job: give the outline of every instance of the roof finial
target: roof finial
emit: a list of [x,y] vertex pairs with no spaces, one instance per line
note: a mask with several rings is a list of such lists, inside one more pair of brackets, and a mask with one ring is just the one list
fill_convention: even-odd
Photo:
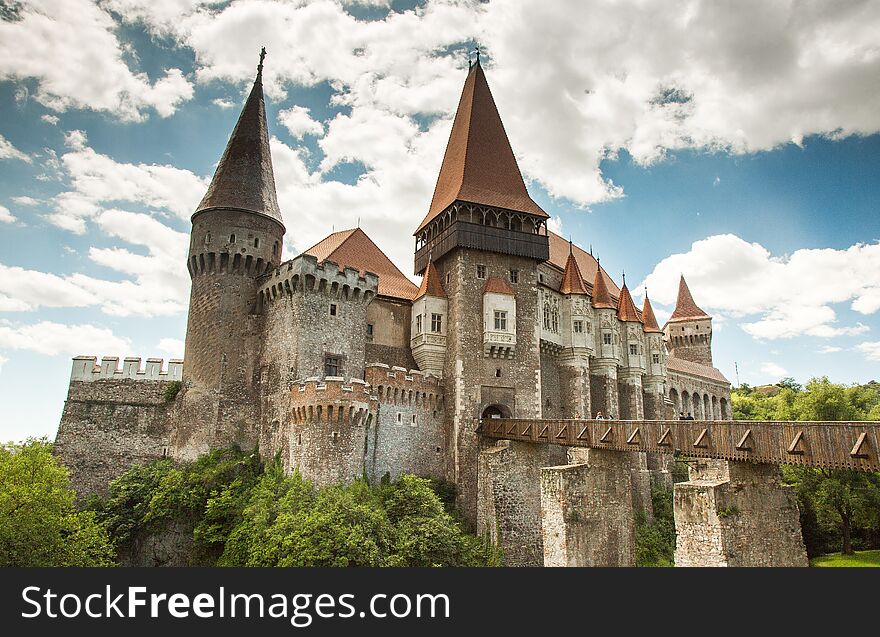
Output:
[[267,52],[265,47],[261,47],[259,62],[257,69],[258,76],[261,77],[263,68],[263,63]]
[[592,244],[590,244],[589,248],[589,252],[591,256],[593,255],[593,251]]
[[570,236],[569,241],[569,249],[570,257],[573,253],[573,249],[572,240]]
[[480,63],[480,59],[481,53],[479,44],[478,43],[475,47],[474,51],[476,55],[476,64],[479,65]]
[[625,271],[622,272],[623,285],[625,288],[626,284],[626,280]]
[[357,220],[357,228],[360,228],[360,218],[358,215]]
[[648,290],[646,285],[644,288],[645,296],[645,298],[648,299]]

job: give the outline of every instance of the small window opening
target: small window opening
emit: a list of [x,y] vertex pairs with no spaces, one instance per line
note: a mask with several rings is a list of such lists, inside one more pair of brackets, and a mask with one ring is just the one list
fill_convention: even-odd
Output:
[[336,316],[337,314],[337,305],[335,304],[330,304],[329,310],[330,316]]

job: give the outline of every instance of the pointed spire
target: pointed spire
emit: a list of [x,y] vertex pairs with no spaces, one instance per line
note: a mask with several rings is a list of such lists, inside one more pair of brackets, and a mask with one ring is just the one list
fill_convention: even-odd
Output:
[[560,290],[561,294],[587,294],[587,290],[579,267],[571,249],[571,241],[570,244],[570,252],[566,262],[564,273]]
[[440,298],[446,298],[446,294],[441,281],[440,276],[429,256],[429,261],[424,273],[419,290],[414,300],[416,300],[424,296],[430,296]]
[[675,309],[670,317],[669,321],[703,318],[710,318],[702,309],[697,306],[686,282],[682,274],[680,280],[677,301]]
[[642,322],[639,316],[631,295],[625,282],[625,277],[624,282],[620,292],[617,309],[617,315],[620,321],[627,321]]
[[465,82],[429,210],[415,234],[456,200],[527,213],[545,219],[549,216],[529,196],[480,63],[479,59],[472,66]]
[[615,309],[610,293],[604,279],[604,273],[597,258],[597,269],[593,284],[592,305],[594,308]]
[[662,332],[658,324],[651,304],[649,300],[647,289],[645,291],[645,297],[642,312],[642,317],[644,325],[644,332],[657,333]]
[[196,213],[218,208],[224,208],[247,211],[268,216],[284,224],[278,205],[270,150],[262,83],[262,71],[266,48],[262,48],[255,81],[215,172],[208,190],[197,208]]

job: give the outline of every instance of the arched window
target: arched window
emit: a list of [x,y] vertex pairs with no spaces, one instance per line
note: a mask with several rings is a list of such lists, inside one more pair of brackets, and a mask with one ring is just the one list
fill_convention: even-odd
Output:
[[559,313],[558,302],[553,298],[545,300],[543,307],[543,326],[544,330],[554,333],[559,333]]

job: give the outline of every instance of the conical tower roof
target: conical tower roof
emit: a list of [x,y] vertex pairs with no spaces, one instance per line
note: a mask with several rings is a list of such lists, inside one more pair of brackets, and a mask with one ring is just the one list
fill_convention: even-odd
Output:
[[561,294],[586,294],[587,292],[579,266],[571,248],[571,243],[570,248],[568,259],[567,259],[560,288]]
[[456,200],[527,213],[546,219],[548,215],[529,196],[479,60],[472,66],[465,82],[429,211],[417,230],[416,234]]
[[423,276],[419,290],[414,300],[426,295],[439,298],[446,298],[446,294],[439,275],[433,262],[429,260],[428,265]]
[[627,322],[642,322],[627,286],[624,279],[623,285],[618,299],[617,314],[619,320]]
[[592,306],[595,308],[616,309],[604,279],[602,267],[597,262],[597,269],[593,284],[592,297]]
[[213,209],[224,208],[247,211],[268,216],[283,224],[282,216],[278,205],[270,149],[262,83],[263,49],[255,81],[215,172],[209,188],[196,210],[196,214]]
[[642,318],[644,325],[644,331],[658,333],[663,331],[660,329],[646,291],[642,312]]
[[675,321],[710,318],[702,309],[697,306],[695,302],[683,275],[680,278],[679,288],[676,306],[669,320],[670,322]]

